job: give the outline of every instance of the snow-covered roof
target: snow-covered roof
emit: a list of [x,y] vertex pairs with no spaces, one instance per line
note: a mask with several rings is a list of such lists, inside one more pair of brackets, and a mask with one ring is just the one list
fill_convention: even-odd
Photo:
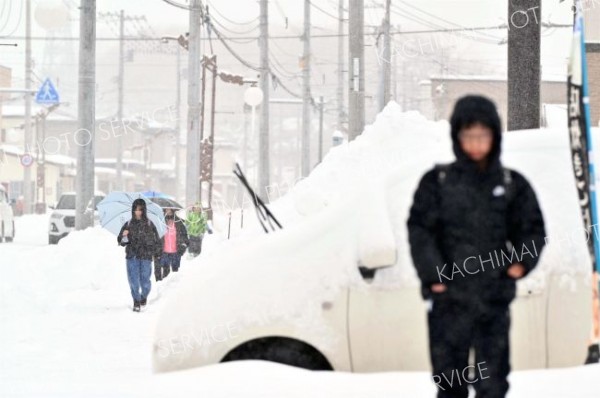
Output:
[[175,170],[175,166],[173,164],[169,163],[151,163],[149,168],[152,170],[163,171],[173,171]]
[[[108,175],[116,176],[117,172],[117,170],[112,168],[107,167],[96,166],[94,169],[95,174]],[[135,178],[136,174],[132,172],[124,170],[122,170],[122,176],[124,177],[131,178]]]
[[[78,194],[74,191],[69,191],[65,192],[62,192],[61,195],[74,195]],[[96,196],[106,196],[105,192],[101,191],[95,191],[94,194]]]
[[[2,112],[2,116],[7,118],[16,117],[24,117],[25,113],[25,105],[8,104],[10,105],[3,105],[1,108]],[[59,108],[49,113],[46,120],[51,121],[74,121],[78,119]],[[32,117],[48,108],[43,106],[33,103],[31,109],[31,113]]]
[[[96,158],[95,161],[96,163],[109,164],[116,164],[117,161],[116,158]],[[123,164],[131,164],[144,165],[144,162],[136,159],[127,158],[123,158],[122,161]]]
[[[69,166],[75,166],[76,162],[75,158],[64,155],[54,154],[56,155],[48,154],[45,157],[45,162],[62,165]],[[0,146],[0,150],[6,154],[17,156],[21,156],[25,154],[24,149],[17,146],[12,145],[2,144]],[[35,159],[37,159],[37,153],[29,153]]]

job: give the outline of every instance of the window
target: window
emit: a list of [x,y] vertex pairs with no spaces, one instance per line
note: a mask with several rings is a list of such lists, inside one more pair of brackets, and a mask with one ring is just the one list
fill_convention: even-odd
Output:
[[75,209],[75,205],[76,199],[75,195],[62,195],[56,209]]

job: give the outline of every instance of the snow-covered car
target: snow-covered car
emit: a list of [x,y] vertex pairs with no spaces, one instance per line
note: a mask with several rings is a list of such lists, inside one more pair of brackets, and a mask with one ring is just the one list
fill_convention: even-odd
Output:
[[0,185],[0,242],[12,242],[15,236],[15,227],[13,211],[8,198],[8,194],[4,186]]
[[[262,359],[307,368],[358,372],[419,371],[429,370],[427,305],[420,296],[420,288],[409,252],[406,222],[410,205],[420,177],[437,162],[453,161],[448,124],[425,121],[419,114],[403,114],[392,103],[361,136],[347,145],[334,148],[316,168],[289,193],[269,206],[283,224],[283,229],[269,234],[248,227],[243,237],[226,241],[202,256],[167,300],[159,317],[153,345],[153,369],[162,372],[244,359]],[[592,309],[591,265],[586,245],[571,162],[568,130],[509,131],[503,138],[503,161],[506,166],[522,172],[532,184],[538,196],[545,218],[548,241],[537,268],[517,286],[517,297],[512,305],[511,360],[513,369],[547,368],[580,365],[585,359],[591,327]]]
[[[50,217],[48,230],[49,238],[48,240],[49,244],[57,244],[59,240],[68,235],[75,228],[76,198],[76,192],[67,192],[62,194],[56,206],[55,207],[51,206],[53,211]],[[86,208],[86,213],[89,217],[93,211],[94,224],[98,224],[99,217],[96,205],[105,197],[105,194],[101,192],[96,192],[93,199],[88,204]]]

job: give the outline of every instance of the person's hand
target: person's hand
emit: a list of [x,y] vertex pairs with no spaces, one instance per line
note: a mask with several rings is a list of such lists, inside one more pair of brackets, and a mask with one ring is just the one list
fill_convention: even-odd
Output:
[[433,293],[444,293],[447,289],[446,285],[445,285],[441,283],[436,283],[430,286],[432,287],[430,288]]
[[525,268],[521,263],[517,263],[512,265],[508,268],[507,273],[510,277],[514,279],[518,279],[522,278],[525,273]]
[[129,232],[129,230],[124,230],[122,235],[124,236],[128,236]]

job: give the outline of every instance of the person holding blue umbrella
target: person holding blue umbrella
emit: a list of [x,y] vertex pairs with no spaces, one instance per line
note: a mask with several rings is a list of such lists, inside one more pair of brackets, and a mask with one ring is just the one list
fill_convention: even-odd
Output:
[[147,211],[146,200],[139,198],[133,201],[131,209],[132,215],[131,219],[122,226],[117,238],[119,244],[126,247],[126,254],[127,274],[133,300],[133,311],[138,312],[147,305],[147,298],[151,290],[152,258],[155,256],[160,256],[162,250],[160,237],[156,227],[152,221],[147,217]]

